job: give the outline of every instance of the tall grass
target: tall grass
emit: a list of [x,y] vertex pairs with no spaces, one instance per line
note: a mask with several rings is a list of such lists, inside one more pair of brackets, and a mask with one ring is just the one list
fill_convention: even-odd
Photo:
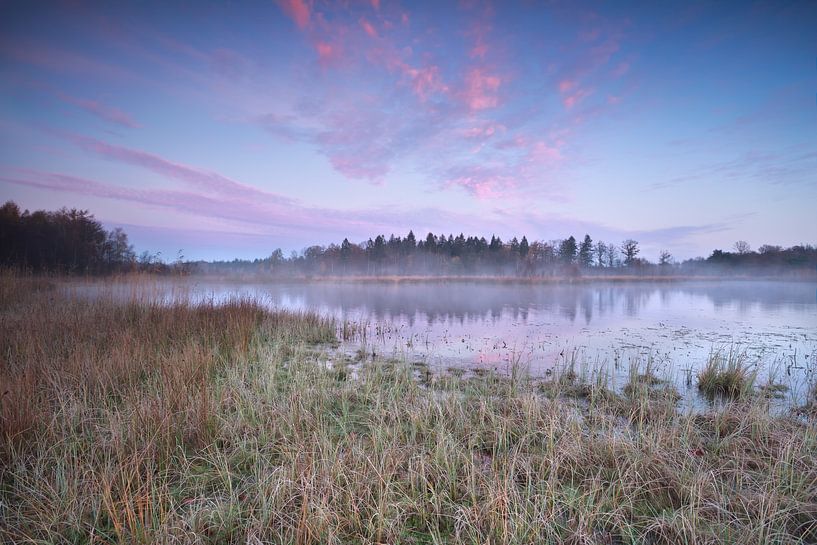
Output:
[[165,305],[65,298],[53,290],[3,286],[1,306],[3,409],[0,479],[0,537],[14,543],[293,543],[813,543],[817,538],[817,431],[813,420],[770,416],[760,402],[733,403],[703,415],[636,409],[658,401],[672,403],[648,368],[633,369],[628,392],[616,396],[595,378],[582,389],[575,373],[554,378],[555,390],[519,370],[510,374],[440,375],[419,382],[410,366],[379,361],[361,364],[354,380],[325,363],[330,356],[314,343],[332,338],[336,325],[309,314],[270,313],[246,300],[220,305]]
[[698,375],[698,390],[709,398],[738,399],[747,397],[753,393],[757,375],[757,369],[747,362],[746,353],[731,347],[728,352],[717,351],[712,353],[707,362]]

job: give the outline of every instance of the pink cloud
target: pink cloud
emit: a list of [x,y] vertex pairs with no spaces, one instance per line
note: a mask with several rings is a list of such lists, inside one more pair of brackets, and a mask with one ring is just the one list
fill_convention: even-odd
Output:
[[378,184],[382,183],[384,177],[389,171],[389,162],[397,152],[394,145],[390,145],[395,138],[397,129],[389,119],[374,112],[355,109],[335,113],[325,120],[327,128],[313,137],[320,149],[328,158],[333,168],[348,178],[353,179],[365,180]]
[[560,145],[558,144],[550,144],[544,141],[540,140],[533,143],[529,150],[529,160],[540,163],[545,162],[550,163],[562,160],[563,158]]
[[560,93],[567,93],[576,86],[576,82],[571,80],[561,80],[558,85]]
[[375,10],[379,10],[380,8],[380,0],[371,0],[371,4],[372,6]]
[[491,11],[489,8],[476,22],[472,23],[466,32],[473,39],[473,44],[469,52],[469,57],[484,59],[489,50],[487,38],[491,30],[491,26],[488,20],[491,16]]
[[[553,174],[563,163],[565,142],[561,133],[555,132],[544,138],[519,134],[501,141],[490,147],[481,147],[474,153],[479,153],[478,159],[446,169],[441,173],[442,187],[447,188],[458,187],[479,199],[519,196],[519,189],[524,187],[527,196],[534,187],[538,194],[553,200],[564,200],[564,194],[558,180]],[[487,131],[479,127],[469,133],[480,137],[492,128],[486,125]]]
[[497,123],[488,123],[484,125],[472,127],[464,131],[465,138],[489,138],[497,134],[505,132],[506,128],[504,125]]
[[[358,18],[358,27],[363,32],[355,32],[355,27],[333,18],[330,23],[320,12],[316,12],[308,24],[299,25],[318,53],[319,62],[324,66],[339,66],[339,61],[343,60],[344,67],[355,66],[355,60],[362,57],[372,64],[379,65],[392,72],[397,72],[410,82],[410,87],[415,95],[424,103],[432,95],[438,93],[447,93],[449,89],[438,66],[428,62],[419,63],[411,60],[412,50],[410,46],[400,47],[391,40],[381,36],[374,24],[365,17]],[[361,35],[377,40],[374,46],[368,41],[360,41]],[[408,14],[404,12],[400,15],[404,23],[408,23]],[[384,22],[384,28],[389,26]],[[288,8],[291,13],[295,10]]]
[[[355,27],[344,22],[333,19],[329,22],[322,12],[317,11],[312,14],[309,10],[309,5],[299,0],[291,2],[304,6],[306,16],[301,15],[300,23],[296,22],[305,37],[317,53],[319,65],[324,68],[334,68],[349,64],[350,59],[346,54],[352,52],[359,45],[353,40]],[[376,32],[373,26],[361,17],[359,24],[362,29],[365,23],[376,38]]]
[[355,155],[347,156],[335,154],[330,156],[330,162],[335,169],[342,174],[350,178],[357,179],[367,179],[374,182],[378,185],[382,183],[382,179],[389,171],[388,167],[383,163],[367,161],[359,156]]
[[591,95],[592,91],[586,88],[580,87],[578,82],[576,80],[568,79],[563,79],[558,84],[559,91],[562,96],[562,102],[566,109],[571,109],[585,98]]
[[487,199],[501,197],[510,189],[516,186],[516,182],[512,177],[505,175],[493,168],[480,166],[470,166],[450,170],[452,175],[443,182],[443,188],[458,187],[463,189],[479,199]]
[[367,58],[372,64],[381,65],[389,71],[401,74],[403,78],[409,80],[412,91],[423,103],[432,95],[438,93],[445,94],[449,92],[449,86],[444,82],[439,66],[430,63],[417,67],[403,59],[411,54],[410,48],[400,50],[392,44],[382,40],[378,47],[367,50]]
[[[619,33],[614,30],[606,31],[607,36],[602,39],[603,33],[599,28],[579,32],[579,43],[572,49],[577,52],[575,57],[558,72],[557,88],[565,108],[569,110],[573,108],[593,93],[593,88],[604,83],[598,80],[608,74],[601,74],[601,69],[609,64],[616,53],[620,50],[619,39]],[[618,64],[612,72],[615,77],[622,77],[629,68],[629,63],[623,62]]]
[[474,58],[484,58],[488,50],[488,45],[484,43],[480,43],[471,48],[469,55]]
[[570,109],[572,108],[585,98],[591,95],[592,91],[586,89],[578,88],[573,92],[564,96],[562,101],[565,108]]
[[318,54],[319,60],[321,64],[326,65],[339,58],[339,53],[338,48],[328,43],[319,41],[315,44],[315,48]]
[[378,36],[377,32],[373,25],[364,18],[360,18],[359,22],[361,26],[368,35],[373,38],[377,38]]
[[479,68],[474,68],[466,75],[465,88],[463,94],[463,98],[467,106],[472,110],[482,110],[490,108],[494,108],[500,103],[497,94],[502,81],[500,77],[495,75],[489,74],[486,70]]
[[436,93],[444,93],[448,91],[448,86],[443,83],[440,74],[440,70],[438,66],[428,66],[417,69],[411,67],[405,66],[401,69],[412,81],[412,91],[424,102],[430,95]]
[[310,8],[304,0],[279,0],[279,4],[284,13],[292,19],[300,29],[304,29],[309,25],[311,16],[310,12]]

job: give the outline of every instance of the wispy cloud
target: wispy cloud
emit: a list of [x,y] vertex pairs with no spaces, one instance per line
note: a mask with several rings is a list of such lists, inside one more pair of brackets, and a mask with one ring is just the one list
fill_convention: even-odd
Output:
[[76,106],[108,122],[127,128],[139,128],[142,126],[134,120],[129,114],[115,107],[107,105],[99,101],[79,98],[68,95],[62,92],[58,92],[57,96],[63,101]]
[[246,184],[234,180],[217,173],[171,161],[160,156],[143,151],[119,146],[91,138],[79,135],[67,135],[68,139],[84,150],[110,160],[144,168],[166,177],[181,181],[195,188],[222,195],[237,196],[253,199],[261,199],[287,205],[289,200],[279,195],[261,190]]
[[685,174],[651,184],[648,189],[657,190],[694,182],[705,181],[709,183],[719,183],[725,181],[738,181],[744,184],[752,183],[787,186],[817,184],[817,152],[803,146],[790,146],[771,151],[763,150],[748,150],[729,160],[709,162],[693,167]]

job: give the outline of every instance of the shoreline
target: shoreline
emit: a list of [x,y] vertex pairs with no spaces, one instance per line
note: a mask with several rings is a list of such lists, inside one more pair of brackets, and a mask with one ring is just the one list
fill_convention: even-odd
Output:
[[56,280],[65,279],[95,281],[102,280],[125,281],[145,279],[162,280],[202,280],[216,282],[235,282],[285,284],[423,284],[463,283],[505,285],[585,285],[596,284],[714,282],[746,282],[817,283],[817,275],[805,277],[755,276],[649,275],[576,276],[577,277],[553,276],[521,277],[505,276],[433,275],[356,275],[352,276],[334,275],[292,276],[208,274],[173,275],[163,275],[139,273],[129,273],[105,277],[83,276],[63,276],[45,277]]

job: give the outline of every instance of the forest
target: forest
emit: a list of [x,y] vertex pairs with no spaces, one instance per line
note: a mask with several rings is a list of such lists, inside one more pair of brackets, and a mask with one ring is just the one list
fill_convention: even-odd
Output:
[[121,227],[108,230],[88,211],[73,209],[22,211],[16,203],[8,201],[0,209],[0,266],[33,272],[92,275],[142,271],[164,274],[256,274],[275,277],[332,276],[467,276],[471,275],[521,277],[565,276],[698,275],[724,274],[739,275],[813,275],[817,270],[817,246],[798,245],[787,248],[766,244],[753,251],[747,242],[738,241],[730,251],[715,249],[709,257],[677,261],[669,250],[662,251],[656,263],[640,257],[639,241],[627,238],[619,243],[594,240],[588,233],[578,239],[573,236],[562,239],[528,239],[527,235],[504,241],[498,236],[485,237],[429,233],[419,240],[411,230],[405,237],[379,235],[362,243],[354,243],[345,238],[340,244],[314,245],[287,256],[278,248],[267,257],[253,260],[209,261],[183,261],[181,249],[176,260],[168,263],[158,255],[146,251],[137,255]]

